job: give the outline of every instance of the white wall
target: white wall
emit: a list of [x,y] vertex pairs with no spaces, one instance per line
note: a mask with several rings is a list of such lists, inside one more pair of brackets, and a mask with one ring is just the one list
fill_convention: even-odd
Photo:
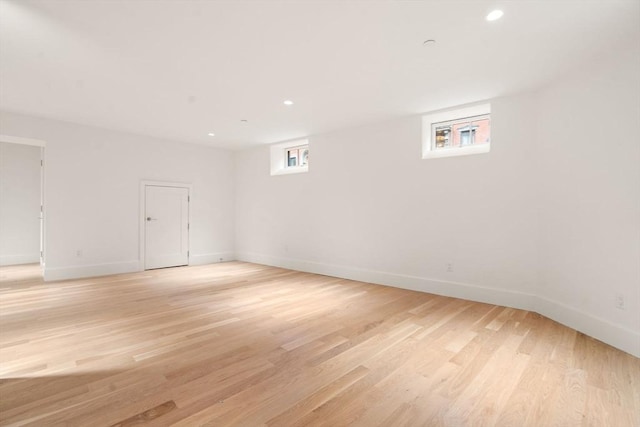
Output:
[[[310,138],[310,168],[308,173],[285,176],[270,176],[268,147],[237,153],[237,255],[243,259],[308,270],[487,301],[526,305],[528,300],[521,295],[536,291],[536,213],[532,208],[531,154],[535,148],[534,103],[525,97],[497,99],[492,102],[493,131],[491,153],[464,157],[421,160],[421,116],[415,116],[370,126]],[[447,263],[453,263],[453,272],[447,272]]]
[[32,263],[39,263],[40,241],[40,178],[40,147],[0,142],[0,265],[8,265]]
[[[540,92],[492,100],[492,145],[490,154],[452,158],[420,160],[420,117],[409,117],[385,123],[311,137],[309,173],[284,176],[269,176],[269,148],[257,148],[236,154],[237,255],[240,259],[534,310],[640,357],[640,146],[636,132],[640,125],[640,53],[635,46],[581,68]],[[615,309],[614,296],[624,295],[626,310]],[[446,263],[453,263],[453,272],[446,272]]]
[[[606,337],[615,345],[622,346],[631,335],[636,354],[640,353],[640,135],[640,52],[637,42],[625,49],[585,65],[582,69],[546,88],[539,96],[539,167],[537,174],[539,180],[540,238],[539,293],[548,299],[567,306],[549,312],[556,318],[575,327],[583,313],[597,319],[589,328],[579,325],[593,336],[603,335],[597,320],[611,323],[630,332]],[[617,309],[614,304],[616,295],[623,295],[626,306],[624,310]]]
[[139,213],[140,181],[147,180],[185,182],[193,184],[190,239],[191,263],[204,263],[233,258],[234,244],[234,220],[233,159],[230,151],[160,140],[85,126],[3,112],[0,116],[0,129],[2,134],[45,140],[45,235],[45,278],[49,280],[63,278],[136,271],[140,268],[139,251]]

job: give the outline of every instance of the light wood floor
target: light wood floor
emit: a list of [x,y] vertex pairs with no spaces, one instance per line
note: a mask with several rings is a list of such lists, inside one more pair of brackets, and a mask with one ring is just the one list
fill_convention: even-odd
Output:
[[175,426],[468,426],[640,426],[640,360],[531,312],[246,263],[235,262],[205,266],[178,268],[82,280],[44,283],[34,274],[34,266],[0,269],[0,425],[130,426],[134,425]]

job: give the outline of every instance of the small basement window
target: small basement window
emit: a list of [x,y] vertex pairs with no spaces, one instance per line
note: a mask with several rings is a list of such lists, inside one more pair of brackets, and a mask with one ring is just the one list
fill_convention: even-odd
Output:
[[271,175],[279,175],[286,174],[307,172],[309,165],[309,145],[308,140],[305,139],[271,145]]
[[304,145],[296,147],[285,148],[285,168],[302,167],[306,167],[308,164],[308,156],[309,152],[308,145]]
[[476,106],[436,113],[423,116],[423,158],[433,158],[485,153],[490,152],[490,136],[491,132],[490,107],[489,103]]

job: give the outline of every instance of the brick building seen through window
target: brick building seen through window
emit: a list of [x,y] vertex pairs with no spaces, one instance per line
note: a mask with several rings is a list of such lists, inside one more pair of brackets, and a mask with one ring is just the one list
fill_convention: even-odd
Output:
[[490,142],[490,120],[488,115],[437,123],[433,123],[434,142],[433,149],[440,149],[460,147],[475,145],[486,144]]

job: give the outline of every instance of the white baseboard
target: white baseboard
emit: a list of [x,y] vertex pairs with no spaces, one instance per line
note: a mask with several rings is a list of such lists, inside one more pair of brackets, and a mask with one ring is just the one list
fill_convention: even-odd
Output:
[[557,322],[574,329],[630,354],[640,358],[640,333],[596,316],[586,313],[575,308],[553,300],[538,295],[534,311]]
[[127,273],[139,271],[140,264],[138,260],[126,262],[112,263],[78,266],[51,268],[45,266],[44,273],[44,280],[47,281],[61,280],[108,275]]
[[437,280],[428,278],[335,265],[292,259],[274,257],[252,253],[239,253],[235,255],[237,260],[262,264],[342,278],[424,292],[445,296],[453,297],[529,310],[533,308],[532,300],[535,296],[524,293],[496,288],[485,287],[458,282]]
[[[135,261],[78,266],[50,268],[45,267],[44,272],[44,280],[49,281],[101,276],[134,272],[143,270],[143,264],[138,260]],[[190,255],[189,265],[200,265],[216,263],[223,261],[228,261],[235,260],[235,254],[232,252],[222,252],[218,253]]]
[[189,261],[189,265],[202,265],[222,262],[231,261],[235,260],[235,254],[232,252],[218,252],[220,253],[202,254],[198,254],[190,255]]
[[0,256],[0,266],[5,266],[26,264],[39,263],[40,259],[39,256],[39,252],[34,254],[10,255],[6,255]]
[[640,358],[640,334],[621,326],[549,299],[533,294],[456,282],[437,280],[420,277],[313,262],[302,260],[284,258],[252,253],[236,253],[237,260],[348,279],[453,297],[503,306],[533,311]]

